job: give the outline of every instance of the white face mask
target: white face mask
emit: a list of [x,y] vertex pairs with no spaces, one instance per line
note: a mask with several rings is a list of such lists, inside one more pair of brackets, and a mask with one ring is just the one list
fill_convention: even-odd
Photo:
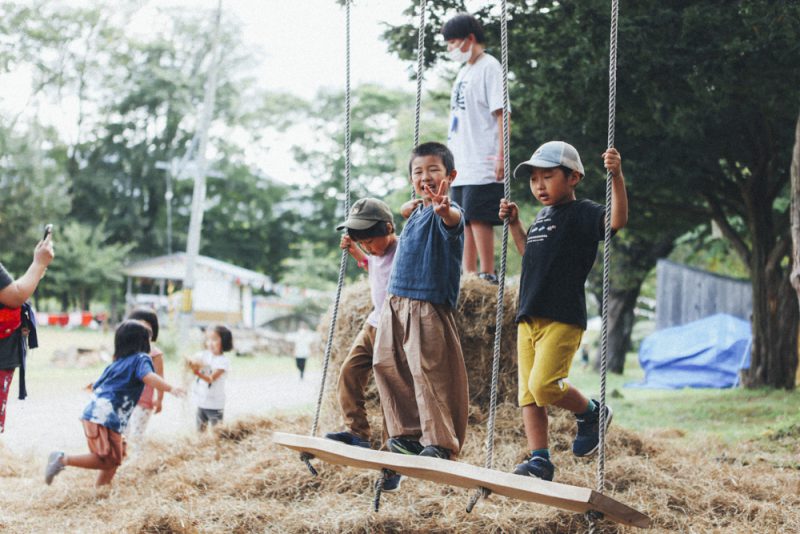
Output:
[[467,61],[471,58],[472,52],[472,43],[469,47],[466,52],[462,52],[461,48],[465,42],[463,40],[458,46],[448,51],[448,55],[449,59],[455,62],[462,63]]

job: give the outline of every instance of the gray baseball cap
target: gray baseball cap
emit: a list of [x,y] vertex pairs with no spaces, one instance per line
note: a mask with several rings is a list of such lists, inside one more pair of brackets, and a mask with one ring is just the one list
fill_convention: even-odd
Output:
[[543,168],[550,168],[563,166],[579,172],[583,177],[585,174],[584,169],[577,150],[571,145],[562,141],[551,141],[540,146],[533,154],[530,159],[519,164],[514,171],[514,177],[521,179],[528,179],[534,167]]
[[351,208],[347,219],[335,229],[342,230],[345,228],[356,230],[364,230],[373,226],[378,222],[382,222],[393,223],[393,216],[389,206],[382,201],[374,198],[364,198],[355,202]]

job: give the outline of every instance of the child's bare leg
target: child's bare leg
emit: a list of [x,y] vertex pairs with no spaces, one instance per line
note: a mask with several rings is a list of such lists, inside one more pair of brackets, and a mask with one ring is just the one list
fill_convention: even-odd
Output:
[[96,469],[103,470],[108,468],[108,465],[102,458],[95,454],[89,453],[90,454],[76,455],[65,455],[62,459],[62,463],[66,466],[78,467],[86,469]]
[[548,417],[546,407],[540,407],[534,404],[522,406],[523,422],[529,450],[548,449]]
[[98,477],[96,481],[96,487],[98,487],[110,484],[117,470],[117,467],[113,467],[109,469],[104,469],[100,470]]
[[462,260],[462,264],[464,272],[469,272],[473,273],[477,272],[477,258],[478,258],[476,245],[472,230],[473,227],[471,222],[465,225],[464,236],[465,236]]
[[557,406],[570,411],[576,414],[581,414],[587,411],[589,407],[589,400],[576,388],[570,386],[567,392],[559,401],[553,403]]
[[472,236],[480,263],[480,271],[486,273],[492,274],[495,270],[494,251],[494,235],[492,225],[486,222],[480,221],[471,221],[470,225]]

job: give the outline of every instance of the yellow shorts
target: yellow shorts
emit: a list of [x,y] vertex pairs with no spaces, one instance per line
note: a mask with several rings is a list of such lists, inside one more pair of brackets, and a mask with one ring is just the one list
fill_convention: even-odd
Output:
[[579,348],[584,331],[578,326],[541,318],[528,318],[518,323],[518,374],[519,386],[518,399],[520,407],[535,404],[539,406],[552,405],[563,397],[569,389],[567,378],[573,357]]

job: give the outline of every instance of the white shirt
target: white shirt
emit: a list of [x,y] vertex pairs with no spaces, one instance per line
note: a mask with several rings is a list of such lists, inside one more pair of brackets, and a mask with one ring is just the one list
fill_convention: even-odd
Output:
[[200,371],[200,373],[210,377],[215,371],[220,369],[224,371],[213,383],[209,384],[199,378],[195,378],[195,383],[193,387],[193,400],[199,408],[219,410],[224,409],[225,401],[225,385],[230,368],[230,361],[228,357],[223,354],[217,356],[208,351],[204,351],[199,358],[203,365]]
[[495,112],[503,109],[502,66],[493,56],[484,53],[472,64],[466,63],[458,73],[452,90],[450,112],[450,126],[448,134],[448,146],[454,155],[457,174],[452,186],[495,184],[495,164],[500,153],[499,132]]
[[390,250],[387,250],[383,256],[378,256],[368,255],[368,277],[370,286],[373,308],[367,319],[367,323],[377,329],[382,309],[387,293],[387,289],[394,259],[397,248],[397,242]]
[[294,352],[296,358],[305,359],[311,355],[311,348],[314,342],[316,342],[318,338],[317,334],[311,330],[298,330],[285,336],[287,337],[285,338],[294,343]]

